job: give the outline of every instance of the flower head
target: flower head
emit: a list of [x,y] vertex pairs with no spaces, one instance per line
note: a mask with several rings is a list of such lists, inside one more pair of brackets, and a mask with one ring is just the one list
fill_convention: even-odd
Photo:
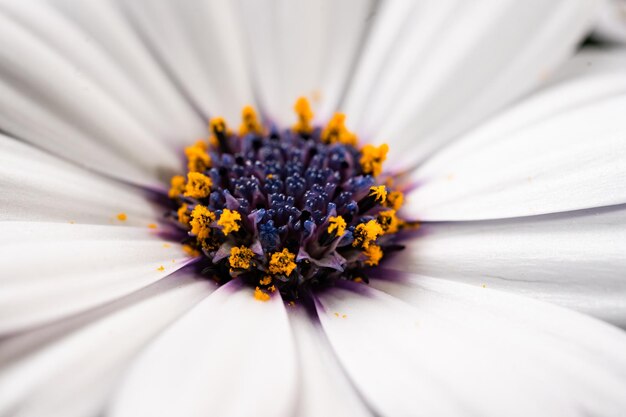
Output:
[[[203,251],[211,274],[218,274],[221,283],[240,276],[245,269],[245,281],[258,288],[268,276],[282,276],[275,284],[284,297],[295,296],[304,289],[331,285],[338,280],[350,280],[357,275],[363,276],[367,267],[377,265],[386,251],[398,249],[393,235],[407,224],[397,220],[394,210],[388,211],[385,206],[389,193],[400,193],[378,179],[388,147],[367,145],[359,150],[355,135],[346,129],[343,114],[335,114],[324,128],[314,128],[311,124],[313,114],[307,99],[299,98],[295,106],[297,122],[290,131],[261,127],[253,107],[245,106],[238,135],[229,132],[222,118],[211,120],[212,138],[209,145],[202,141],[187,149],[188,165],[186,192],[182,195],[174,192],[169,194],[179,206],[177,218],[182,229],[187,231],[187,207],[192,206],[190,235],[196,238],[195,246]],[[215,255],[231,246],[229,258]],[[178,188],[181,176],[171,179]],[[256,268],[252,268],[251,260],[254,256]],[[205,244],[210,236],[210,250]],[[395,206],[402,202],[396,197]],[[228,262],[230,268],[221,267]]]

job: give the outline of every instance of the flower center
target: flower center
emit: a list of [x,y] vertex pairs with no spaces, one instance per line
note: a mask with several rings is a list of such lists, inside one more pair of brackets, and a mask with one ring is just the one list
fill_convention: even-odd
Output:
[[346,128],[344,115],[337,112],[324,128],[312,126],[313,114],[306,99],[300,98],[294,105],[298,121],[289,129],[282,130],[261,125],[252,106],[243,108],[241,125],[237,133],[230,130],[222,118],[211,119],[210,125],[211,135],[208,142],[200,141],[184,150],[189,164],[186,177],[173,176],[169,195],[176,207],[169,215],[185,233],[185,250],[197,257],[203,273],[223,283],[233,279],[241,279],[255,288],[255,297],[261,300],[269,299],[271,293],[277,291],[288,300],[296,299],[302,292],[332,285],[338,280],[367,281],[367,268],[377,265],[386,253],[397,248],[397,232],[410,225],[397,217],[396,212],[403,204],[403,194],[392,187],[393,178],[381,174],[388,149],[386,143],[380,146],[366,145],[359,150],[357,136]]

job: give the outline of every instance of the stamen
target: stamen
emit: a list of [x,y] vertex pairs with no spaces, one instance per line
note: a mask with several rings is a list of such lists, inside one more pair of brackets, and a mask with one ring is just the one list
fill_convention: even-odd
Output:
[[202,141],[198,141],[197,143],[189,147],[185,148],[185,153],[187,157],[188,161],[188,172],[203,172],[207,170],[211,165],[211,159],[207,152],[207,145]]
[[185,180],[184,176],[176,175],[171,178],[171,187],[168,193],[169,198],[174,198],[178,197],[185,192]]
[[310,106],[309,101],[304,97],[300,97],[296,102],[294,109],[296,113],[298,118],[298,122],[293,126],[293,131],[297,133],[307,135],[311,133],[313,129],[311,122],[313,118],[313,113]]
[[321,137],[322,142],[329,144],[340,143],[355,146],[357,143],[356,135],[348,130],[345,125],[345,114],[341,113],[335,113],[334,115],[322,132]]
[[215,214],[206,207],[201,205],[196,205],[191,214],[191,234],[195,235],[198,239],[202,240],[207,239],[210,235],[211,230],[209,225],[215,221]]
[[377,220],[380,225],[385,233],[395,233],[398,231],[400,223],[396,215],[396,210],[386,210],[388,211],[383,211],[378,214]]
[[361,151],[362,155],[360,161],[363,171],[368,174],[372,174],[376,178],[382,171],[382,165],[386,158],[389,148],[387,144],[383,144],[378,147],[368,144],[363,147]]
[[255,134],[260,135],[263,133],[263,129],[258,121],[256,113],[252,106],[245,106],[242,111],[242,122],[240,126],[239,133],[242,137],[248,134]]
[[222,228],[222,232],[226,235],[239,230],[240,228],[239,222],[241,221],[241,216],[238,212],[229,210],[230,209],[224,209],[217,223]]
[[362,223],[358,225],[355,229],[354,234],[354,238],[353,247],[361,247],[367,250],[372,243],[381,235],[385,233],[379,223],[375,220],[371,220],[366,223]]
[[388,193],[387,197],[386,206],[392,208],[396,211],[400,209],[404,202],[404,196],[402,192],[398,191],[393,191],[389,193]]
[[373,244],[368,247],[368,248],[364,250],[364,254],[366,255],[367,259],[365,262],[366,265],[371,266],[376,266],[383,257],[383,252],[380,246]]
[[272,255],[269,266],[269,271],[273,274],[278,274],[282,275],[289,276],[296,267],[295,259],[295,255],[291,253],[286,249],[283,249],[281,252],[275,253]]
[[207,197],[210,192],[210,188],[213,184],[211,179],[205,175],[201,173],[195,172],[188,172],[188,180],[185,191],[184,196],[198,199]]
[[245,270],[251,268],[251,261],[254,256],[254,252],[245,246],[231,248],[230,253],[229,259],[230,267],[234,269],[241,269]]
[[185,226],[189,225],[191,219],[188,210],[188,205],[186,204],[182,204],[180,208],[177,210],[177,214],[178,222]]

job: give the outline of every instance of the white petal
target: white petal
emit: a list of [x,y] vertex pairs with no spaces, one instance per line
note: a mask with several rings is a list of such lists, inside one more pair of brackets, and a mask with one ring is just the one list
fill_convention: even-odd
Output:
[[564,214],[497,221],[430,224],[423,224],[420,233],[406,243],[407,248],[396,255],[393,261],[385,264],[388,268],[466,282],[519,293],[552,302],[590,314],[622,326],[626,326],[626,258],[623,251],[626,246],[626,205]]
[[[129,297],[130,304],[121,308],[115,303],[87,316],[88,322],[70,333],[7,364],[0,369],[0,415],[9,412],[13,416],[76,416],[99,415],[107,399],[131,358],[138,352],[140,348],[161,330],[189,309],[202,298],[211,293],[214,287],[210,282],[193,280],[190,276],[179,275],[168,278],[167,285],[156,285],[136,295],[141,297]],[[12,339],[4,342],[11,345]]]
[[331,344],[351,377],[381,415],[472,415],[491,416],[620,415],[626,405],[623,393],[626,388],[626,335],[613,327],[578,314],[546,304],[490,290],[475,289],[465,285],[421,279],[395,288],[392,283],[382,283],[378,286],[411,303],[406,304],[393,297],[364,286],[351,291],[339,288],[319,295],[318,313]]
[[469,220],[512,217],[581,209],[626,202],[626,142],[622,139],[626,131],[626,120],[620,116],[626,109],[626,52],[606,55],[592,52],[583,54],[570,64],[550,87],[523,102],[445,149],[413,173],[411,179],[417,187],[407,198],[407,214],[423,220]]
[[343,92],[367,26],[367,17],[373,8],[374,1],[349,0],[338,2],[330,0],[312,2],[305,0],[255,1],[241,0],[240,5],[243,27],[247,29],[248,49],[261,105],[271,121],[287,127],[296,120],[291,107],[299,96],[309,96],[319,121],[324,122],[336,108]]
[[333,415],[344,416],[368,416],[372,414],[358,395],[346,377],[317,322],[301,307],[294,306],[287,309],[295,338],[296,347],[298,351],[298,367],[300,376],[297,408],[294,415],[302,417],[329,416]]
[[602,0],[602,7],[595,28],[594,37],[604,41],[626,44],[626,3],[622,0]]
[[[0,207],[0,220],[18,220],[61,222],[147,226],[163,216],[163,209],[151,205],[143,191],[103,177],[58,159],[30,146],[0,134]],[[125,222],[118,221],[115,216],[120,213],[124,213],[128,216]]]
[[159,67],[158,63],[150,56],[147,49],[129,27],[119,9],[112,1],[96,2],[84,2],[73,0],[56,0],[52,2],[12,2],[4,4],[4,9],[10,17],[24,26],[83,72],[86,76],[104,89],[127,113],[131,114],[162,141],[171,141],[176,144],[192,141],[196,136],[206,133],[206,126]]
[[157,281],[184,266],[189,259],[177,244],[166,243],[158,236],[146,228],[121,227],[37,222],[0,222],[0,281],[3,290],[0,294],[0,334],[16,331],[80,312],[118,298]]
[[[63,55],[48,44],[48,40],[9,17],[6,11],[0,13],[0,113],[0,127],[13,135],[75,162],[133,182],[153,185],[164,170],[172,172],[180,169],[180,159],[154,133],[124,108],[105,87],[97,83],[94,77],[75,65],[69,57]],[[64,27],[58,20],[44,15],[37,23],[53,26],[43,32],[54,31],[56,26]],[[77,35],[74,31],[58,29],[58,36],[68,34],[59,41],[69,42]],[[31,10],[43,13],[41,8],[35,7]]]
[[267,302],[256,301],[250,289],[241,287],[239,282],[232,282],[223,286],[166,331],[141,355],[131,368],[111,409],[112,416],[204,416],[208,415],[231,416],[274,416],[289,415],[295,406],[296,386],[296,357],[287,316],[281,299],[277,295]]
[[571,51],[590,25],[593,15],[593,1],[491,1],[465,2],[453,0],[441,2],[407,2],[399,0],[383,3],[357,68],[355,80],[348,94],[345,108],[357,130],[376,141],[389,141],[392,145],[389,157],[397,163],[409,165],[422,160],[430,153],[467,128],[538,85]]
[[201,2],[180,2],[172,0],[118,2],[122,7],[126,8],[136,28],[148,44],[149,48],[157,54],[159,60],[194,106],[206,117],[220,115],[227,117],[231,125],[238,126],[242,105],[253,104],[252,87],[248,76],[246,57],[242,42],[241,30],[235,17],[233,3],[217,0]]

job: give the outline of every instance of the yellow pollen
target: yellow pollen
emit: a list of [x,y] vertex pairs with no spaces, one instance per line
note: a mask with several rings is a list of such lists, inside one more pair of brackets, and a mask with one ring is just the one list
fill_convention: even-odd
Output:
[[388,210],[379,213],[377,220],[385,233],[393,233],[397,232],[401,223],[399,219],[397,218],[395,210]]
[[378,265],[379,261],[383,256],[383,252],[379,245],[372,244],[366,249],[362,252],[367,256],[367,260],[364,263],[369,266],[374,266]]
[[376,220],[371,220],[366,223],[361,223],[355,228],[353,246],[356,247],[361,247],[367,250],[371,244],[373,244],[378,237],[384,233],[383,229],[380,225]]
[[369,144],[364,146],[361,150],[362,155],[360,159],[360,163],[364,172],[364,173],[373,175],[375,177],[379,175],[382,171],[382,165],[386,158],[389,148],[388,144],[383,144],[378,147]]
[[210,193],[210,188],[213,186],[211,178],[210,178],[203,174],[198,172],[188,172],[188,182],[186,186],[185,196],[198,199],[207,197]]
[[207,148],[206,144],[202,141],[198,141],[197,143],[191,146],[185,148],[185,153],[188,160],[188,172],[203,172],[207,170],[211,165],[211,158],[207,152]]
[[164,248],[168,248],[172,246],[168,243],[164,243],[163,246]]
[[171,187],[167,195],[171,198],[175,198],[180,196],[185,190],[185,180],[184,176],[176,175],[171,178]]
[[191,214],[191,233],[201,240],[209,237],[211,231],[210,224],[215,221],[215,214],[206,207],[201,205],[196,205]]
[[191,246],[191,245],[186,244],[182,246],[183,251],[188,255],[191,257],[195,257],[200,256],[200,251],[197,249]]
[[310,106],[309,101],[304,97],[299,97],[294,106],[294,110],[296,113],[298,120],[296,124],[294,124],[292,128],[294,132],[302,134],[310,134],[313,129],[311,122],[313,118],[313,113]]
[[153,223],[149,223],[151,224],[148,224],[148,228],[153,229],[157,229],[157,224]]
[[404,196],[402,192],[398,191],[391,191],[387,196],[386,206],[393,208],[396,211],[400,209],[403,204],[404,200]]
[[254,252],[250,249],[245,246],[231,248],[230,252],[229,261],[231,268],[240,269],[249,269],[251,265],[251,261],[254,256]]
[[126,221],[127,219],[127,215],[124,213],[118,213],[120,214],[116,214],[118,215],[116,216],[119,221]]
[[345,221],[342,216],[338,216],[334,217],[329,217],[329,224],[327,230],[328,233],[332,235],[334,231],[335,236],[342,236],[344,233],[347,225]]
[[273,253],[270,260],[269,267],[269,271],[273,274],[281,274],[287,276],[289,276],[296,267],[295,259],[295,255],[291,253],[288,249],[284,249],[280,252]]
[[182,204],[177,211],[178,219],[179,222],[184,225],[187,226],[189,225],[191,218],[188,211],[188,205],[186,204]]
[[271,276],[266,276],[260,280],[259,283],[259,284],[264,286],[269,285],[272,281],[272,280]]
[[164,271],[165,269],[163,265],[160,266],[156,269],[159,271]]
[[375,197],[377,203],[384,204],[386,200],[387,196],[387,190],[385,186],[383,185],[379,185],[381,186],[374,186],[370,187],[370,191],[369,195]]
[[219,146],[219,142],[217,137],[220,135],[227,135],[227,126],[224,118],[220,117],[216,117],[210,120],[209,128],[211,133],[209,140],[211,144],[215,147]]
[[239,231],[240,227],[241,216],[239,212],[227,209],[224,209],[217,223],[218,225],[222,227],[222,232],[226,235],[230,234],[228,233]]
[[339,143],[355,146],[357,143],[357,137],[345,127],[345,114],[341,113],[335,113],[321,133],[321,141],[328,144]]
[[259,301],[265,302],[269,300],[270,299],[270,295],[265,292],[258,287],[256,287],[254,293],[254,298]]
[[362,277],[357,277],[352,280],[356,283],[362,283],[364,282]]
[[263,130],[261,125],[258,120],[257,115],[253,107],[249,105],[242,108],[242,122],[239,129],[239,133],[242,137],[249,133],[262,134]]

